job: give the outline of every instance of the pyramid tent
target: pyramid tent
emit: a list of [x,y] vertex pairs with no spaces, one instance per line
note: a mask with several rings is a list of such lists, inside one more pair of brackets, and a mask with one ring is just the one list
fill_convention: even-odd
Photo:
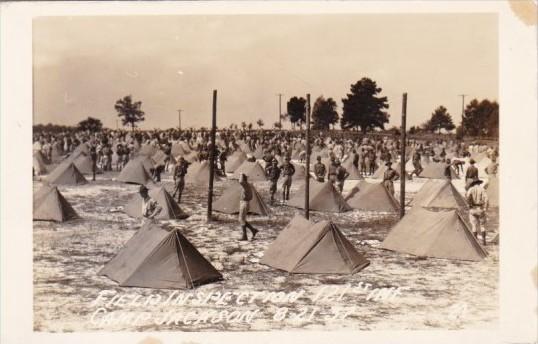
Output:
[[221,280],[222,276],[176,228],[170,231],[163,229],[154,223],[148,222],[129,240],[117,255],[100,270],[99,275],[104,275],[117,282],[122,286],[168,289],[179,289],[192,288],[196,286]]
[[[160,213],[157,217],[159,219],[186,219],[189,215],[183,212],[177,203],[167,191],[164,187],[156,187],[149,190],[149,196],[153,199],[160,205],[162,209]],[[133,217],[142,217],[142,213],[143,199],[138,193],[129,200],[124,209],[125,213]]]
[[[446,179],[446,177],[444,173],[446,165],[443,163],[438,163],[432,162],[423,167],[424,168],[422,172],[420,173],[420,177],[424,178],[437,179]],[[453,168],[451,170],[452,179],[459,179],[459,177],[455,172]]]
[[87,181],[81,173],[72,162],[67,161],[57,166],[50,174],[46,179],[49,184],[62,185],[77,185],[86,184]]
[[86,174],[92,174],[93,170],[92,165],[93,167],[93,163],[91,159],[88,155],[83,152],[81,152],[75,156],[72,157],[71,156],[69,160],[73,162],[73,163],[81,173]]
[[486,186],[486,192],[488,196],[489,204],[490,207],[494,208],[498,208],[499,206],[499,182],[497,177],[495,177],[491,176],[488,180],[488,182]]
[[255,150],[252,154],[256,159],[262,159],[264,155],[264,151],[261,145],[258,145]]
[[[232,181],[223,193],[213,204],[213,210],[223,213],[230,214],[235,214],[239,213],[239,208],[241,187],[238,181]],[[263,200],[259,193],[251,183],[249,183],[253,194],[253,199],[249,203],[249,213],[261,215],[265,216],[270,214],[270,210]]]
[[78,156],[79,153],[84,153],[88,155],[90,154],[90,148],[88,144],[89,143],[84,142],[82,143],[81,143],[73,150],[72,155],[73,156]]
[[457,210],[434,211],[424,208],[418,207],[407,214],[393,227],[381,245],[381,248],[414,255],[438,258],[478,261],[487,256],[487,253],[480,245]]
[[236,179],[238,179],[241,173],[245,174],[248,178],[249,181],[266,181],[265,172],[261,165],[257,162],[253,162],[246,160],[235,170],[233,177]]
[[135,158],[129,161],[124,167],[118,177],[118,180],[122,182],[129,183],[144,185],[152,181],[151,175],[144,165],[143,160]]
[[80,218],[76,212],[55,186],[45,185],[34,194],[33,211],[33,220],[55,221],[60,222]]
[[159,149],[155,146],[151,144],[143,144],[138,152],[138,154],[143,155],[150,157],[154,155]]
[[353,246],[333,223],[328,221],[322,221],[316,224],[296,215],[291,221],[280,233],[276,239],[265,252],[259,263],[292,273],[300,273],[319,274],[323,273],[344,274],[354,274],[369,265],[369,261],[360,253]]
[[353,164],[353,159],[349,156],[342,164],[343,167],[348,171],[349,175],[350,176],[346,179],[349,180],[360,180],[364,179],[360,173],[360,172],[357,167]]
[[[380,165],[371,177],[371,178],[376,179],[383,179],[385,171],[387,170],[387,167],[383,161]],[[399,173],[400,173],[400,164],[399,162],[397,163],[393,163],[392,168],[394,170]]]
[[56,163],[60,162],[64,159],[64,155],[63,148],[57,143],[56,143],[52,145],[52,147],[50,161],[52,163]]
[[369,183],[365,181],[361,181],[356,187],[355,192],[349,195],[346,200],[352,208],[367,211],[390,212],[395,212],[399,210],[399,202],[391,195],[389,193],[382,182],[378,183]]
[[43,155],[41,151],[35,151],[33,155],[33,165],[34,173],[37,175],[42,175],[47,173],[44,156]]
[[182,145],[180,143],[176,142],[177,143],[173,143],[171,149],[171,155],[175,157],[183,156],[187,155],[190,151],[186,151]]
[[447,180],[430,179],[424,184],[414,197],[411,203],[412,206],[432,208],[455,209],[462,209],[467,208],[466,200],[455,188],[451,181]]
[[[165,161],[167,157],[167,156],[163,151],[159,149],[151,156],[151,160],[155,165],[156,166],[162,165],[163,166],[165,165]],[[173,158],[171,157],[170,157],[171,159]]]
[[[187,182],[198,185],[205,186],[209,186],[209,179],[210,169],[209,162],[206,160],[199,164],[194,165],[191,171],[190,166],[187,174],[185,178]],[[222,179],[214,172],[214,182]]]
[[228,160],[226,164],[226,171],[229,172],[233,172],[239,167],[240,167],[243,162],[247,159],[247,155],[243,152],[241,151],[237,151],[228,157]]
[[[310,209],[315,211],[330,212],[344,212],[352,210],[352,209],[344,199],[342,195],[338,192],[332,183],[328,181],[323,183],[318,182],[310,178],[309,201]],[[289,206],[304,209],[306,183],[299,188],[299,189],[287,203]]]

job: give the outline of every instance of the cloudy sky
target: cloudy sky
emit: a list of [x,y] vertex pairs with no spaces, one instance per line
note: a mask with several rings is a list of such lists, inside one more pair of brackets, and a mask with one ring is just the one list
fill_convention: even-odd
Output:
[[458,123],[461,118],[461,93],[469,94],[468,98],[498,99],[498,47],[497,16],[492,14],[388,14],[358,15],[263,15],[217,16],[43,17],[35,19],[33,29],[34,45],[35,123],[75,124],[89,116],[100,118],[107,127],[116,127],[115,101],[128,94],[143,102],[142,109],[147,113],[142,128],[171,128],[178,124],[177,109],[182,109],[182,127],[210,125],[212,89],[218,89],[218,126],[227,126],[231,123],[254,122],[261,117],[269,128],[278,118],[278,93],[284,93],[282,108],[290,97],[311,94],[313,100],[320,95],[335,98],[341,111],[341,100],[349,90],[350,85],[365,76],[376,81],[389,102],[390,126],[400,124],[402,92],[408,92],[408,126],[423,123],[437,106],[444,105]]

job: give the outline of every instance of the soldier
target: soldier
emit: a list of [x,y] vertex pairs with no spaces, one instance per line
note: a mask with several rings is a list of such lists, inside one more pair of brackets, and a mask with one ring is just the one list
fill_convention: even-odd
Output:
[[465,177],[466,181],[466,183],[465,190],[469,190],[471,183],[473,183],[477,178],[478,180],[478,170],[475,166],[475,160],[471,158],[469,162],[471,164],[470,165],[467,169]]
[[328,168],[328,179],[331,183],[335,184],[336,183],[337,167],[334,156],[331,156],[330,160],[330,164]]
[[271,163],[267,166],[265,171],[266,175],[266,176],[271,183],[270,187],[271,199],[271,204],[273,204],[275,199],[274,198],[275,194],[277,190],[277,183],[281,173],[281,169],[278,166],[278,161],[274,158]]
[[293,176],[295,172],[295,168],[290,162],[290,161],[289,157],[285,157],[285,161],[281,167],[280,167],[283,177],[283,187],[282,185],[283,191],[283,200],[285,201],[289,200],[289,196],[290,190],[292,183],[292,176]]
[[469,218],[473,234],[478,239],[479,232],[481,233],[483,245],[486,246],[486,230],[485,226],[486,218],[486,214],[489,204],[487,193],[481,185],[482,181],[478,177],[469,182],[469,187],[466,193],[466,199],[470,208],[469,213]]
[[142,208],[142,214],[145,219],[154,219],[162,210],[161,206],[153,199],[149,195],[148,189],[143,185],[141,185],[139,191],[140,195],[143,199]]
[[410,173],[412,177],[413,173],[418,177],[423,170],[422,166],[421,165],[421,156],[419,151],[417,150],[415,150],[414,154],[413,152],[412,160],[414,168],[414,171]]
[[187,173],[189,162],[185,161],[184,157],[180,157],[174,167],[173,172],[173,177],[175,184],[175,188],[172,197],[175,198],[177,192],[178,195],[178,203],[180,203],[185,184],[184,178]]
[[324,180],[326,172],[326,167],[321,161],[321,157],[319,156],[317,156],[317,161],[315,165],[314,166],[314,173],[318,182],[324,182]]
[[336,175],[337,187],[341,194],[343,192],[343,188],[345,180],[349,177],[349,172],[342,166],[341,165],[339,160],[336,160],[335,163],[337,167],[336,170]]
[[92,181],[93,181],[97,180],[95,178],[97,167],[97,155],[96,148],[93,144],[90,148],[90,156],[92,163]]
[[444,175],[448,180],[452,180],[452,176],[453,170],[452,164],[450,159],[446,159],[446,162],[444,171]]
[[226,176],[226,171],[225,166],[227,159],[228,153],[228,149],[223,149],[220,153],[219,157],[220,167],[222,175],[222,176]]
[[393,182],[399,179],[400,177],[398,173],[398,172],[393,169],[392,168],[392,164],[391,160],[386,162],[387,169],[384,173],[383,179],[383,183],[389,193],[393,196],[394,196],[394,186]]
[[246,174],[241,174],[239,179],[239,183],[241,187],[240,199],[239,214],[239,219],[242,229],[242,236],[240,240],[244,241],[248,240],[246,231],[247,227],[249,228],[252,233],[252,239],[253,241],[258,231],[247,221],[247,216],[249,209],[249,203],[252,199],[253,195],[250,184],[248,183]]

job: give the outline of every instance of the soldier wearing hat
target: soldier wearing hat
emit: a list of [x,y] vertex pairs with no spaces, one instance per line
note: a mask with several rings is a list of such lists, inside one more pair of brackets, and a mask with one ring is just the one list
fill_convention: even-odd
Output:
[[281,174],[281,170],[278,165],[278,161],[275,159],[273,159],[270,164],[266,167],[265,172],[267,178],[270,182],[271,204],[273,204],[275,199],[275,194],[277,190],[277,183],[279,178]]
[[328,179],[331,183],[335,184],[336,182],[337,169],[336,160],[334,156],[332,154],[330,158],[330,163],[328,169]]
[[470,165],[467,169],[465,177],[466,183],[465,190],[469,190],[471,183],[472,183],[479,178],[478,174],[478,170],[475,165],[475,160],[471,158],[469,162],[471,164]]
[[341,165],[340,160],[336,159],[335,161],[336,167],[337,165],[336,171],[336,175],[337,187],[341,194],[343,192],[343,188],[345,180],[349,177],[349,172],[342,166]]
[[178,203],[180,203],[185,184],[185,175],[187,174],[189,163],[181,156],[177,161],[174,167],[173,172],[173,177],[175,184],[175,188],[172,196],[174,199],[177,193],[178,195]]
[[149,195],[149,190],[142,184],[139,189],[139,193],[143,200],[142,205],[142,216],[146,219],[154,219],[162,210],[161,206],[152,198]]
[[288,156],[286,156],[284,162],[280,168],[283,176],[283,187],[282,185],[283,191],[282,189],[283,195],[283,200],[289,200],[289,196],[290,190],[292,183],[292,177],[295,173],[295,167],[292,165]]
[[314,166],[314,173],[317,181],[320,182],[324,182],[324,180],[326,172],[326,167],[321,161],[321,156],[317,156],[317,161],[315,165]]
[[486,218],[486,214],[489,204],[489,200],[486,192],[482,185],[483,181],[476,177],[469,183],[469,187],[466,193],[466,199],[470,208],[469,213],[469,218],[473,234],[478,240],[478,234],[481,233],[482,241],[483,245],[486,245],[486,230],[485,226]]
[[249,228],[252,233],[251,241],[253,240],[258,232],[247,220],[247,216],[249,209],[249,203],[253,197],[253,193],[250,185],[245,174],[241,173],[239,180],[239,183],[241,187],[240,199],[239,214],[239,221],[241,225],[242,231],[242,236],[240,240],[244,241],[248,240],[247,235],[246,229]]
[[388,167],[384,173],[383,178],[383,183],[388,192],[393,196],[394,196],[394,186],[393,181],[398,180],[400,176],[397,171],[395,171],[392,167],[392,162],[388,161],[384,164]]

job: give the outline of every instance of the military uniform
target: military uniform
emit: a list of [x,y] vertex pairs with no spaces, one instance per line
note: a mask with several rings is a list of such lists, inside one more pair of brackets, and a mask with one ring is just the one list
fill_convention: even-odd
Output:
[[478,238],[478,233],[482,233],[483,244],[486,244],[485,236],[486,238],[486,230],[485,226],[486,218],[486,213],[489,204],[489,200],[486,192],[482,186],[474,184],[468,189],[466,193],[466,199],[470,208],[469,213],[469,218],[472,230],[474,235]]
[[185,161],[181,162],[178,162],[174,167],[173,173],[173,177],[175,182],[175,189],[172,197],[175,197],[176,193],[178,193],[178,203],[180,203],[185,184],[185,180],[184,178],[187,173],[189,163]]
[[286,162],[280,167],[283,178],[283,200],[289,200],[289,194],[292,182],[292,176],[293,176],[295,172],[295,168],[290,162]]
[[314,166],[314,173],[318,182],[324,182],[324,180],[326,172],[326,166],[322,163],[319,160]]
[[393,181],[399,179],[399,175],[394,169],[390,168],[388,168],[384,173],[383,179],[383,183],[387,190],[391,195],[394,195],[394,186]]
[[277,183],[281,173],[281,169],[275,164],[272,164],[266,167],[266,176],[271,183],[270,188],[271,198],[271,202],[274,201],[274,194],[276,193],[277,189]]
[[343,188],[345,180],[349,177],[349,174],[347,170],[342,166],[338,166],[336,170],[336,173],[337,187],[341,194],[343,192]]

